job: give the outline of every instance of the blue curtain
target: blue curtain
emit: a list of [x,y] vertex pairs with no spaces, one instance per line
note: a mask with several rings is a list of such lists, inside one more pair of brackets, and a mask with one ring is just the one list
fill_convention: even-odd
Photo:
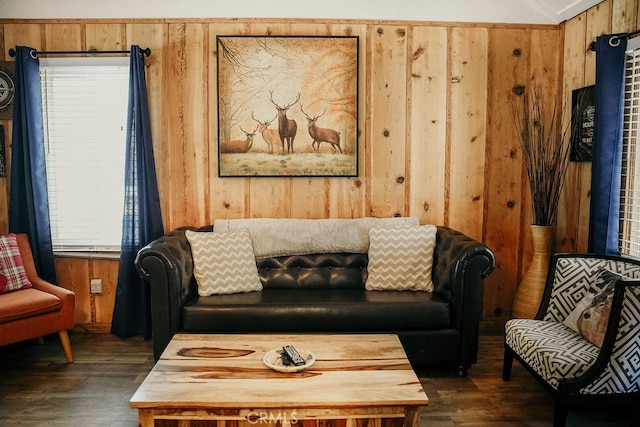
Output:
[[623,118],[625,54],[627,41],[625,35],[602,35],[596,39],[596,74],[595,97],[595,133],[593,149],[589,241],[588,248],[590,252],[601,254],[618,254],[620,194],[621,184],[622,142]]
[[150,296],[148,284],[139,277],[133,263],[138,252],[145,244],[164,234],[156,175],[146,86],[144,56],[139,46],[132,46],[130,54],[130,67],[125,180],[125,193],[122,237],[118,279],[111,331],[117,336],[124,337],[142,334],[146,339],[151,335]]
[[40,277],[52,283],[57,283],[51,236],[46,174],[46,167],[39,63],[35,49],[17,45],[15,65],[15,93],[13,109],[13,129],[11,145],[11,163],[9,209],[9,231],[15,233],[24,233],[28,234],[36,268]]

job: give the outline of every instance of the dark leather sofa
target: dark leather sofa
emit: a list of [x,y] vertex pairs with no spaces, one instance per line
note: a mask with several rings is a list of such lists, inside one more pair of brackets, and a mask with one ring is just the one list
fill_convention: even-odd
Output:
[[367,275],[367,254],[322,254],[273,257],[257,260],[258,271],[263,285],[263,291],[225,295],[198,296],[190,247],[184,230],[212,231],[212,226],[202,228],[184,227],[170,232],[140,249],[135,262],[139,274],[150,281],[153,347],[156,361],[176,332],[202,333],[397,333],[412,364],[417,365],[449,364],[462,376],[467,375],[467,370],[477,360],[478,332],[482,308],[482,280],[495,268],[495,256],[489,248],[461,233],[446,227],[438,227],[432,277],[435,288],[434,293],[409,291],[366,291],[364,285]]

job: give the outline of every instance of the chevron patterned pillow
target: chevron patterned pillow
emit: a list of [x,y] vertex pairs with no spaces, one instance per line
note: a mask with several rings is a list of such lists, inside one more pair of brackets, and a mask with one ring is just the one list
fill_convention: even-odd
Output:
[[194,265],[194,274],[198,287],[199,296],[206,296],[216,294],[230,294],[234,293],[258,291],[262,290],[262,284],[258,275],[251,238],[247,230],[244,229],[226,233],[185,231],[185,234],[191,246]]
[[394,227],[372,227],[369,232],[370,244],[368,254],[368,275],[365,286],[366,290],[398,290],[433,291],[432,272],[433,254],[436,241],[436,225],[424,225],[422,226]]

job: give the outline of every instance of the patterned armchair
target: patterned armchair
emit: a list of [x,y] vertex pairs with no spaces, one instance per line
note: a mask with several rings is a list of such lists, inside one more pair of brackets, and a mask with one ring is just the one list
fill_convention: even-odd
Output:
[[[517,360],[535,376],[555,397],[554,426],[564,426],[569,407],[581,402],[609,399],[640,401],[640,261],[616,256],[600,256],[589,254],[557,254],[552,257],[542,303],[535,319],[511,319],[506,323],[503,380],[510,380],[513,358]],[[609,312],[608,323],[606,317]]]

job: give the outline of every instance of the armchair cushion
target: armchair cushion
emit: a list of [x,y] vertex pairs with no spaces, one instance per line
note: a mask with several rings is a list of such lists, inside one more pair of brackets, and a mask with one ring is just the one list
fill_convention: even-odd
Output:
[[0,294],[28,288],[32,286],[26,274],[15,234],[11,233],[0,237],[0,271],[7,279],[5,286],[0,285]]
[[559,381],[578,377],[594,364],[601,349],[582,338],[581,335],[562,323],[531,319],[512,319],[507,322],[505,329],[506,344],[520,356],[526,364],[556,390],[558,387]]
[[33,288],[29,288],[16,292],[8,293],[2,297],[3,310],[0,311],[0,324],[39,315],[61,309],[62,304],[62,300],[55,295]]
[[582,336],[596,346],[601,347],[610,316],[612,301],[616,281],[624,277],[605,269],[601,269],[594,278],[594,282],[590,287],[587,294],[579,301],[575,308],[564,321],[563,323]]

